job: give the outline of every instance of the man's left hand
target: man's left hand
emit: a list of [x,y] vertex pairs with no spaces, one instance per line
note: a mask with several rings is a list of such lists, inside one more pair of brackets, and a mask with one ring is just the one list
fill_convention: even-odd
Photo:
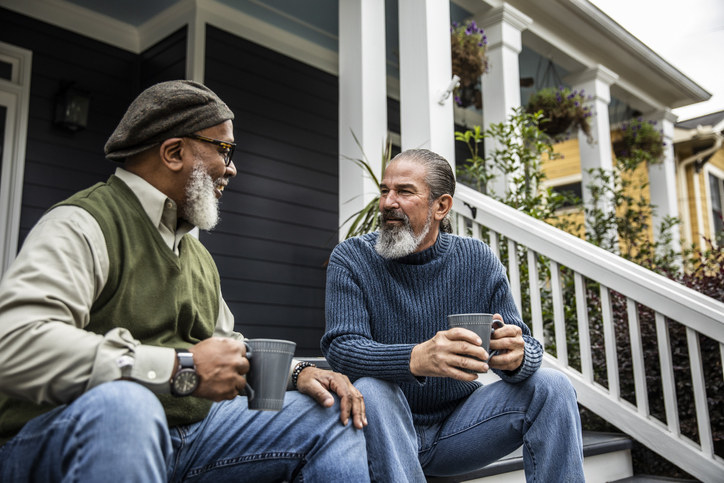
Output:
[[321,405],[325,407],[330,407],[335,403],[331,391],[339,396],[341,412],[340,419],[343,425],[347,424],[351,415],[355,428],[362,429],[367,423],[363,396],[345,375],[335,372],[312,367],[307,367],[300,372],[297,381],[297,390],[312,397]]
[[[489,367],[509,371],[514,371],[522,364],[524,357],[524,351],[525,343],[522,334],[521,328],[513,324],[509,324],[495,330],[491,336],[490,347],[490,352],[497,350],[500,352],[488,360]],[[496,313],[493,318],[502,321],[502,317]]]

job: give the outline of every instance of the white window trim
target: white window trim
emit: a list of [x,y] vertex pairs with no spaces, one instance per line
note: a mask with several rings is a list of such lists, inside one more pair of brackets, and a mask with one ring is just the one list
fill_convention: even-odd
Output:
[[23,187],[29,106],[32,52],[0,41],[0,60],[12,64],[11,80],[0,79],[0,102],[7,110],[6,126],[3,133],[4,143],[2,158],[2,176],[0,180],[0,219],[4,229],[0,239],[0,275],[2,275],[14,259],[17,252]]
[[[708,219],[709,227],[709,238],[715,241],[716,235],[714,232],[714,219],[712,211],[712,194],[710,190],[709,175],[711,174],[721,180],[724,180],[724,171],[708,163],[707,163],[704,170],[705,176],[705,194],[707,202],[706,215]],[[724,205],[724,196],[721,197],[722,202]]]

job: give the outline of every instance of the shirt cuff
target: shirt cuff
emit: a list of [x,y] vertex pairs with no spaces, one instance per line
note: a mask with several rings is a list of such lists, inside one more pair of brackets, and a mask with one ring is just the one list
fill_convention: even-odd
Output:
[[170,393],[170,381],[175,362],[176,354],[175,350],[172,348],[144,345],[140,345],[135,348],[135,359],[131,372],[130,377],[155,393],[160,394],[166,394]]

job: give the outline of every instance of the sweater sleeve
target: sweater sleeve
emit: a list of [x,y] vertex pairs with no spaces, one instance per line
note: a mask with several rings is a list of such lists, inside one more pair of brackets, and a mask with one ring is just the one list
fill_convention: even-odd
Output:
[[492,370],[504,381],[510,383],[515,383],[523,381],[535,372],[540,367],[542,360],[543,350],[539,341],[529,335],[522,335],[525,342],[524,353],[524,358],[520,367],[514,371],[505,371],[494,369]]
[[333,369],[345,374],[353,380],[363,377],[372,377],[393,382],[419,382],[410,371],[410,357],[414,344],[383,344],[373,340],[370,325],[370,319],[362,289],[352,273],[338,261],[333,253],[327,272],[327,281],[325,306],[326,322],[326,330],[321,342],[321,349]]

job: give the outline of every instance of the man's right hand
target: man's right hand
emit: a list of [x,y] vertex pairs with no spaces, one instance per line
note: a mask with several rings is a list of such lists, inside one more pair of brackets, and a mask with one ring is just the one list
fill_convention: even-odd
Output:
[[245,357],[246,349],[244,343],[238,340],[227,338],[213,337],[202,341],[188,349],[193,353],[195,366],[200,378],[200,384],[192,396],[218,401],[232,399],[239,394],[243,394],[246,384],[245,374],[249,371],[249,360]]
[[[488,364],[480,361],[488,359],[488,354],[482,347],[480,338],[472,331],[461,328],[454,328],[444,331],[440,331],[432,338],[414,347],[411,354],[410,369],[413,375],[420,377],[424,376],[435,377],[449,377],[460,380],[472,381],[477,379],[477,374],[468,373],[462,369],[467,369],[479,373],[487,372],[489,368]],[[479,360],[468,357],[466,355],[481,359]]]

